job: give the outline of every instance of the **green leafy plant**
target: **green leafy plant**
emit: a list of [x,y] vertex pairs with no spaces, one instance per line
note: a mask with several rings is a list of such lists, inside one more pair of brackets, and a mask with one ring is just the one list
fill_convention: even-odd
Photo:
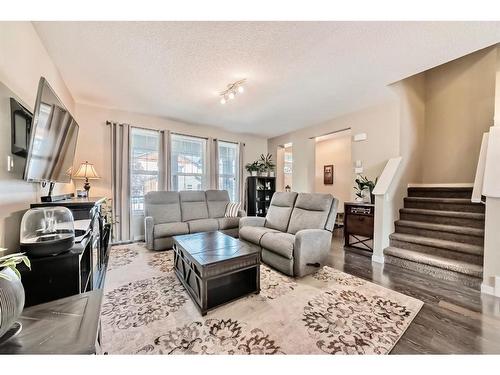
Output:
[[[27,256],[24,255],[24,253],[15,253],[4,256],[0,257],[0,271],[5,268],[9,268],[21,279],[21,275],[17,268],[17,264],[24,263],[31,270],[31,264]],[[0,273],[0,278],[7,279],[5,280],[11,281],[7,275]]]
[[274,171],[275,167],[275,165],[273,161],[272,160],[272,154],[268,153],[266,155],[262,154],[261,153],[259,162],[261,165],[264,172],[267,171]]
[[366,176],[358,175],[360,176],[355,179],[356,186],[353,187],[356,193],[355,193],[357,197],[362,198],[363,198],[363,192],[367,187],[371,196],[373,194],[373,190],[378,180],[378,176],[374,181],[369,180]]
[[251,163],[247,163],[245,166],[245,170],[246,169],[248,173],[255,172],[259,172],[261,169],[259,161],[255,161]]

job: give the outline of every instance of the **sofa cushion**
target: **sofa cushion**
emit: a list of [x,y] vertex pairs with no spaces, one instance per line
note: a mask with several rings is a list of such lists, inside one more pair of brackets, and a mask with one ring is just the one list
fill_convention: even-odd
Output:
[[145,215],[146,217],[150,216],[154,218],[154,224],[177,222],[181,222],[181,214],[179,192],[159,191],[155,191],[153,192],[148,192],[145,196]]
[[208,210],[204,191],[181,191],[180,194],[181,209],[182,217],[182,221],[187,221],[199,219],[204,219],[208,218]]
[[217,219],[219,225],[219,229],[223,230],[225,229],[238,228],[240,218],[238,217],[225,217],[221,218]]
[[208,213],[210,218],[219,218],[224,217],[225,212],[227,204],[230,202],[228,191],[224,190],[206,190],[206,198],[208,209]]
[[187,223],[189,227],[189,233],[196,233],[201,232],[216,231],[220,228],[219,227],[217,219],[209,218],[205,219],[201,219],[191,220],[187,222]]
[[293,209],[294,203],[298,193],[292,192],[275,192],[271,200],[270,205],[267,213],[265,227],[275,229],[286,233],[291,213]]
[[287,232],[295,235],[299,230],[306,229],[324,229],[326,225],[328,217],[330,213],[333,197],[331,194],[310,193],[300,193],[297,197],[291,217]]
[[178,222],[174,223],[170,223],[156,224],[154,227],[154,237],[157,238],[169,237],[184,234],[188,234],[189,232],[188,224],[183,222]]
[[255,244],[260,245],[260,241],[262,237],[265,233],[268,233],[273,232],[275,233],[279,232],[271,228],[261,227],[244,226],[239,229],[239,238],[250,242]]
[[293,234],[278,232],[279,233],[274,233],[265,233],[262,237],[260,241],[260,245],[264,248],[268,250],[278,254],[288,259],[292,259],[295,239],[295,237]]

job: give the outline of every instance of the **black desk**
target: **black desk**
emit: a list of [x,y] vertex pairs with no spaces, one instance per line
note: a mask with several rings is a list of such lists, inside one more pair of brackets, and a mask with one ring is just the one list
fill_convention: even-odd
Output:
[[26,308],[19,319],[23,326],[22,331],[15,337],[0,345],[0,354],[95,354],[98,346],[99,321],[102,296],[102,290],[97,290]]

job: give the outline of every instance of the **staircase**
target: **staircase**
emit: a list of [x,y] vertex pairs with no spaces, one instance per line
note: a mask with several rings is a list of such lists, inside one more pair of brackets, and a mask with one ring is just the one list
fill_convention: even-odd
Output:
[[418,271],[434,277],[460,283],[473,288],[479,289],[482,281],[483,265],[484,219],[484,205],[471,202],[472,188],[414,187],[408,189],[408,196],[404,200],[404,208],[400,209],[400,220],[395,222],[395,233],[390,235],[390,246],[384,250],[385,262],[409,269]]

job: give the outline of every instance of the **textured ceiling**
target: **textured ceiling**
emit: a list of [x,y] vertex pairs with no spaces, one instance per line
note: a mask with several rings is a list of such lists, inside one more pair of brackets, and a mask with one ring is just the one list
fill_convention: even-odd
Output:
[[[500,41],[500,22],[34,22],[35,27],[77,102],[172,118],[194,123],[218,126],[232,131],[274,136],[323,121],[381,100],[388,92],[388,84]],[[218,94],[228,83],[243,78],[247,78],[246,92],[225,106],[218,103]]]

